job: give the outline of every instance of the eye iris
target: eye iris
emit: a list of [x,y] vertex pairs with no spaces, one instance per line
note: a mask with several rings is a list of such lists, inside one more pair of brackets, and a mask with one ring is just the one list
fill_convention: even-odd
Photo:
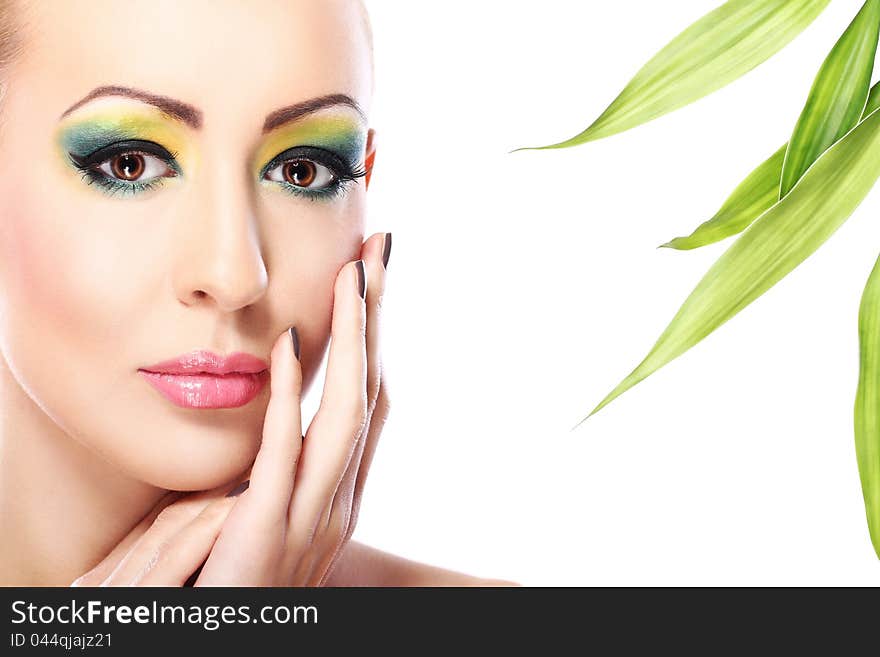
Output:
[[307,160],[292,160],[285,164],[283,170],[285,180],[295,185],[307,187],[313,182],[317,176],[317,169],[314,163]]
[[114,175],[119,178],[125,180],[135,180],[141,176],[145,169],[145,164],[143,156],[135,153],[129,153],[114,157],[111,162],[111,169]]

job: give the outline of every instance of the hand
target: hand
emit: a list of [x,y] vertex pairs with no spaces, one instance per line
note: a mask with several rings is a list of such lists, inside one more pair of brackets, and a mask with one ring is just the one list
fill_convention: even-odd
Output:
[[355,528],[365,481],[380,433],[390,408],[379,352],[379,317],[384,290],[383,233],[368,238],[362,248],[364,300],[360,294],[359,261],[348,263],[340,271],[335,282],[330,351],[321,403],[304,436],[301,430],[302,373],[290,333],[286,331],[275,341],[270,357],[270,398],[263,426],[262,443],[247,484],[191,494],[169,493],[100,564],[74,582],[74,586],[121,585],[182,586],[202,563],[195,586],[323,586]]

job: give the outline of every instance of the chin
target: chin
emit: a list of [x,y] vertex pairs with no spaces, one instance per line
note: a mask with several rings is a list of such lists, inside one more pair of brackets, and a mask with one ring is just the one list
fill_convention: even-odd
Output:
[[269,387],[265,386],[261,393],[245,405],[228,408],[184,408],[174,404],[150,389],[139,404],[128,407],[128,417],[132,427],[127,440],[128,447],[124,456],[128,471],[139,479],[162,489],[185,491],[208,490],[227,484],[244,473],[252,464],[259,450],[262,438],[262,427],[269,397]]
[[118,467],[136,479],[162,489],[184,491],[210,490],[228,483],[245,472],[251,465],[259,448],[260,440],[259,431],[249,435],[241,430],[218,432],[211,427],[184,427],[172,433],[166,433],[162,436],[143,436],[145,442],[129,443],[124,454],[117,453],[111,456]]
[[247,471],[258,453],[262,438],[262,427],[268,400],[267,392],[242,407],[217,409],[190,409],[177,407],[158,395],[148,394],[145,398],[139,391],[128,396],[119,395],[99,413],[78,414],[75,431],[71,434],[80,442],[100,454],[124,475],[165,490],[191,491],[208,490],[227,484]]

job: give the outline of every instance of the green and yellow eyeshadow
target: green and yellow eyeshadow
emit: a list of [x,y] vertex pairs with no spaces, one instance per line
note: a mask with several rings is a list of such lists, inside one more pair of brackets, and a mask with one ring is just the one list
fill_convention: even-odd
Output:
[[[91,112],[80,111],[61,123],[56,134],[56,145],[63,160],[109,196],[121,193],[135,194],[183,175],[185,169],[195,164],[194,153],[187,146],[185,130],[174,121],[159,111],[146,108],[133,109],[129,103],[122,107],[101,107]],[[167,176],[143,182],[118,180],[97,171],[98,165],[107,161],[108,156],[104,156],[101,161],[94,160],[95,154],[107,151],[114,154],[140,151],[165,162],[176,176]],[[123,143],[129,145],[113,153],[112,145]]]
[[[366,131],[363,125],[346,111],[331,110],[306,116],[293,122],[281,126],[272,131],[257,150],[254,159],[254,173],[261,182],[269,184],[280,190],[299,195],[306,195],[312,199],[332,197],[343,191],[345,184],[365,175],[362,159],[366,143]],[[266,179],[267,173],[282,163],[298,158],[309,159],[330,169],[336,179],[328,188],[312,190],[286,183]]]
[[[196,165],[196,150],[190,148],[185,127],[160,111],[145,107],[132,107],[129,102],[116,105],[102,104],[90,112],[81,110],[61,123],[57,132],[56,143],[61,157],[90,184],[97,183],[98,188],[109,195],[139,193],[183,176],[183,172]],[[259,181],[276,189],[315,200],[332,198],[344,192],[346,185],[365,174],[361,160],[365,150],[366,128],[347,111],[330,110],[306,116],[272,130],[258,148],[253,160],[253,171]],[[128,152],[142,152],[163,161],[174,174],[143,181],[125,181],[108,175],[98,168],[110,158]],[[287,161],[305,159],[326,167],[333,174],[331,183],[322,188],[309,188],[267,178],[267,173]]]

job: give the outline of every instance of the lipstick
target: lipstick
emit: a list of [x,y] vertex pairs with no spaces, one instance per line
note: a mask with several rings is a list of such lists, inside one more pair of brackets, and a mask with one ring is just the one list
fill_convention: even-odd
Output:
[[260,392],[269,378],[268,364],[258,357],[242,352],[236,352],[225,357],[206,350],[197,350],[137,370],[164,398],[181,407],[203,409],[230,408],[242,406],[253,400]]

